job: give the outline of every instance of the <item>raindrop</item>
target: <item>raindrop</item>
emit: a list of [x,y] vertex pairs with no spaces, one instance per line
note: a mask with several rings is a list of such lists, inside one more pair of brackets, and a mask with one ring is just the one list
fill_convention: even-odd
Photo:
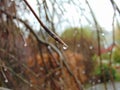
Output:
[[90,28],[91,27],[94,25],[90,24]]
[[43,71],[45,69],[42,67],[40,67],[40,70]]
[[30,87],[33,87],[33,84],[30,84]]
[[80,47],[80,44],[77,44],[77,47]]
[[51,49],[50,45],[49,47],[48,45],[48,49]]
[[99,79],[98,82],[99,83],[102,81]]
[[95,85],[95,82],[92,82],[93,85]]
[[7,71],[7,68],[4,68],[4,71]]
[[100,35],[105,36],[105,34],[103,33]]
[[62,81],[62,78],[60,76],[59,81]]
[[93,46],[89,46],[89,49],[92,50],[93,48]]
[[60,74],[60,72],[56,72],[55,74],[56,76]]
[[63,45],[63,49],[66,50],[68,48],[64,46]]
[[87,72],[83,71],[82,70],[82,74],[85,74]]
[[41,75],[37,74],[36,73],[36,77],[39,77]]
[[24,46],[25,47],[27,47],[27,43],[25,41]]
[[63,50],[67,50],[68,47],[65,43],[63,46]]
[[95,86],[91,87],[94,89],[95,89]]
[[5,79],[5,83],[8,83],[8,79]]

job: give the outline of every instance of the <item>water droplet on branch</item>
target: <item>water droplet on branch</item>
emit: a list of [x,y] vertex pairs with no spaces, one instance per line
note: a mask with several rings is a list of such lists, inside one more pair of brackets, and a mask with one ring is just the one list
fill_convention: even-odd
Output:
[[99,79],[98,82],[99,83],[102,81]]
[[48,46],[48,49],[51,49],[51,46]]
[[33,84],[30,84],[30,87],[33,87]]
[[95,85],[95,82],[92,82],[93,85]]
[[68,47],[65,43],[63,46],[63,50],[67,50],[68,48]]
[[87,72],[83,71],[82,70],[82,74],[85,74]]
[[8,83],[8,79],[5,79],[5,83]]
[[25,47],[27,47],[27,43],[25,41],[24,46]]
[[80,47],[80,44],[77,44],[77,47]]
[[101,34],[104,38],[105,34],[104,33]]
[[90,28],[91,27],[94,25],[90,24]]
[[93,48],[93,46],[89,46],[89,49],[92,50]]
[[7,68],[4,68],[4,71],[7,71]]

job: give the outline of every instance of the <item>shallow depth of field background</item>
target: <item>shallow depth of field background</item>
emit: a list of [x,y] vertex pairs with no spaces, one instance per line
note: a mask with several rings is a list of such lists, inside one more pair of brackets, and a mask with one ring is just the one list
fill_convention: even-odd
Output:
[[[120,28],[120,11],[119,7],[120,3],[116,0],[102,0],[98,1],[94,0],[30,0],[0,0],[0,90],[47,90],[120,90]],[[38,21],[35,15],[37,15]]]

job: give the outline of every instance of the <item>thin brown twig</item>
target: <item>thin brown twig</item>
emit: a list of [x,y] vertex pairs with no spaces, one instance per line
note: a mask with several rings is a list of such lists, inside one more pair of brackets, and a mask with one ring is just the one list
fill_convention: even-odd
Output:
[[[31,87],[35,88],[36,90],[39,90],[41,87],[38,86],[38,85],[34,85],[31,83],[29,81],[22,77],[23,77],[15,72],[14,72],[14,70],[10,67],[7,66],[6,67],[11,73],[18,77],[18,78],[21,79],[24,83],[28,84]],[[16,61],[18,61],[18,59],[13,55],[12,54],[8,53],[4,49],[0,48],[0,50],[2,53],[5,53]],[[24,68],[28,69],[29,71],[30,69],[29,70],[27,66],[25,67],[25,64],[22,64]],[[35,76],[35,73],[31,71],[30,72],[32,72],[31,74],[33,74],[34,73]],[[27,67],[27,68],[26,68]]]
[[[52,49],[56,52],[57,52],[60,58],[60,62],[64,64],[64,65],[67,69],[69,73],[74,79],[76,83],[77,83],[79,88],[81,89],[79,90],[83,90],[80,88],[82,88],[76,77],[74,75],[69,67],[69,66],[65,60],[62,54],[59,49],[52,44],[45,41],[38,37],[31,27],[25,22],[21,19],[8,13],[5,11],[0,9],[0,11],[7,15],[8,16],[13,18],[11,19],[15,19],[19,21],[25,25],[35,37],[36,38],[38,43],[41,43],[48,47],[48,46],[52,48],[50,49]],[[61,68],[63,67],[61,63],[60,66],[61,64],[60,68],[63,69]]]
[[[81,83],[78,79],[73,73],[70,68],[67,62],[64,60],[63,62],[64,66],[68,69],[67,70],[69,73],[73,78],[76,84],[78,89],[81,90],[83,90],[82,84]],[[62,53],[64,53],[64,58],[67,59],[67,56],[66,58],[65,54],[62,50]]]
[[[116,13],[116,8],[113,6],[114,11],[112,25],[112,37],[113,41],[112,48],[110,54],[109,69],[109,73],[110,73],[111,80],[113,87],[114,90],[116,90],[116,89],[113,76],[112,73],[111,67],[112,65],[112,56],[115,43],[115,30],[114,25]],[[111,0],[111,1],[112,1],[113,0]]]
[[60,39],[58,35],[57,35],[46,27],[43,23],[39,18],[32,8],[26,0],[24,0],[24,1],[34,15],[40,24],[49,35],[57,41],[66,47],[68,47],[66,43],[61,39]]
[[111,4],[112,4],[113,8],[115,8],[118,12],[120,15],[120,10],[114,0],[110,0]]
[[107,90],[106,81],[105,82],[106,78],[105,73],[102,66],[103,66],[102,63],[101,49],[101,45],[100,40],[101,40],[100,35],[100,28],[95,16],[93,11],[88,1],[89,0],[85,0],[87,5],[88,5],[90,11],[95,24],[96,30],[97,30],[97,34],[98,46],[98,54],[100,61],[100,66],[102,75],[104,80],[104,84],[105,90]]

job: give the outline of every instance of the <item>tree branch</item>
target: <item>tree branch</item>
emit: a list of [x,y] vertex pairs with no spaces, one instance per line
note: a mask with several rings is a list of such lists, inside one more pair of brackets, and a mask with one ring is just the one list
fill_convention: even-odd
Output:
[[65,42],[61,39],[60,39],[58,35],[57,35],[46,27],[43,23],[39,18],[32,8],[26,0],[24,0],[24,1],[31,11],[36,18],[40,24],[49,35],[57,41],[66,47],[68,47],[66,43],[63,43]]

